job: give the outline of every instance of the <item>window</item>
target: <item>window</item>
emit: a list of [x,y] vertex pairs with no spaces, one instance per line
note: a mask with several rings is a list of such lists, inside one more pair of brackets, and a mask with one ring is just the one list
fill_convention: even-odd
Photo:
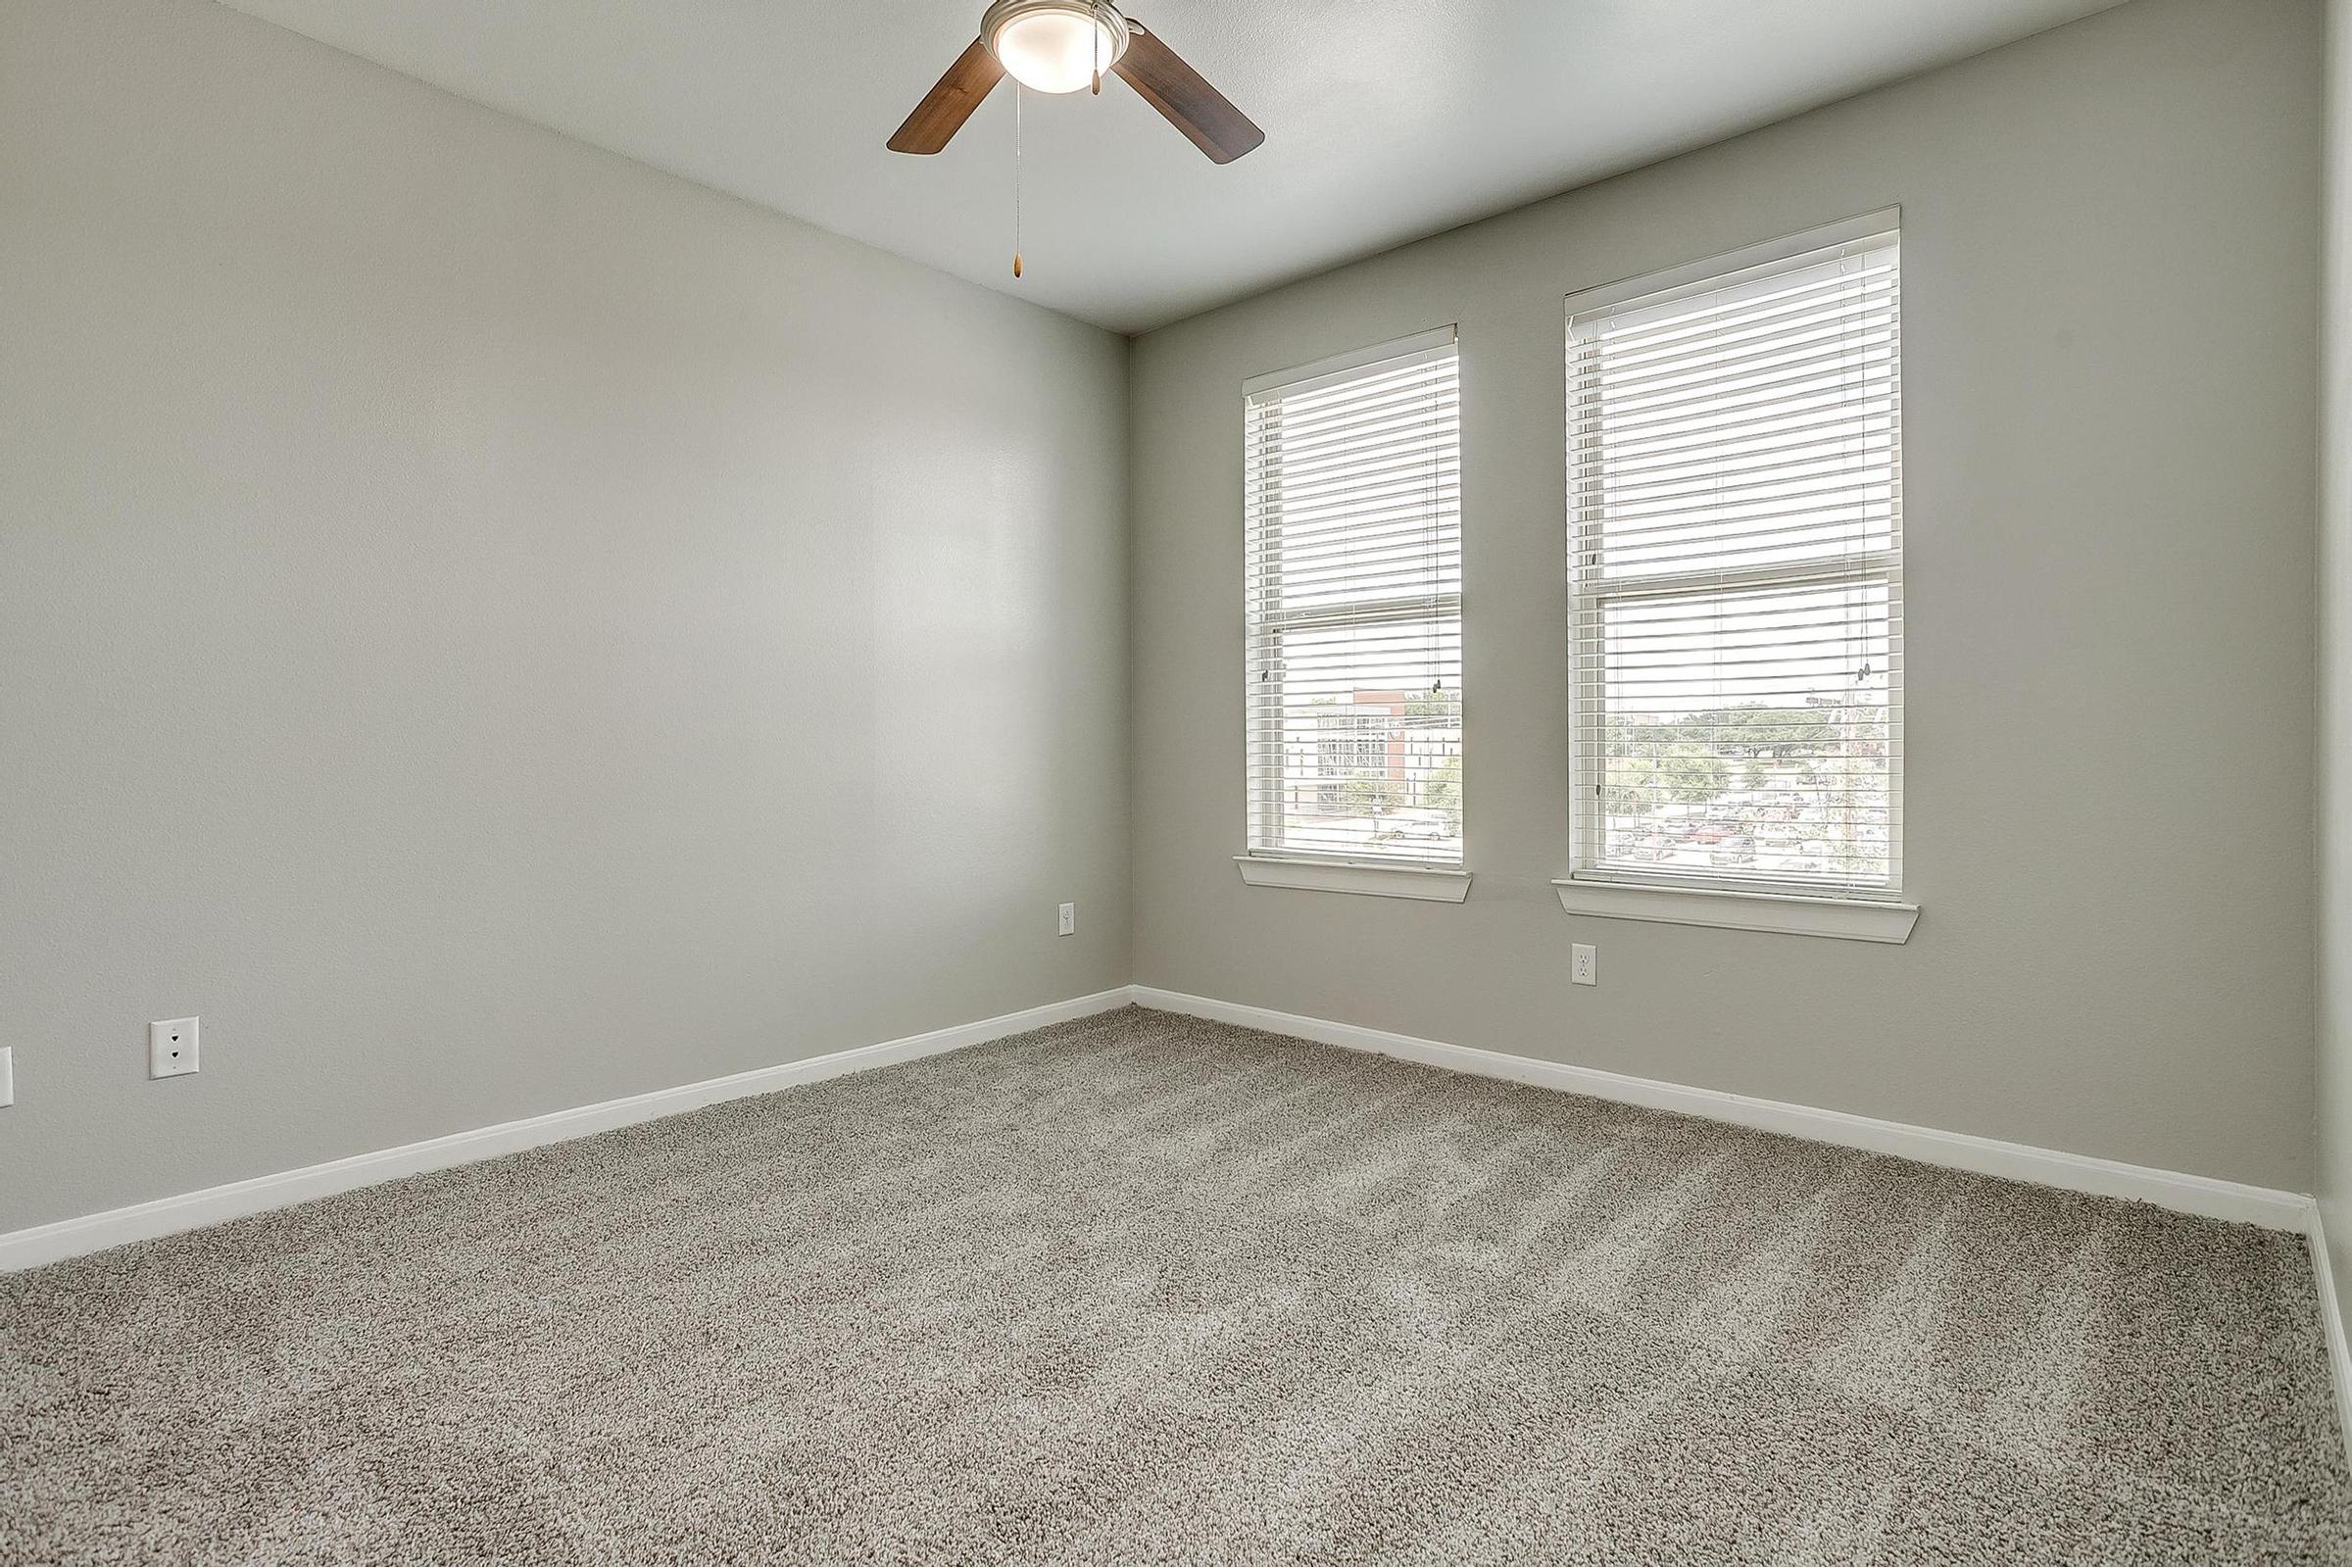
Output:
[[1250,382],[1245,388],[1248,845],[1250,856],[1423,867],[1459,867],[1462,858],[1462,725],[1458,416],[1455,334],[1451,327]]
[[1888,902],[1900,897],[1902,705],[1899,265],[1894,214],[1886,213],[1706,265],[1572,298],[1568,325],[1569,561],[1574,602],[1572,824],[1574,881]]

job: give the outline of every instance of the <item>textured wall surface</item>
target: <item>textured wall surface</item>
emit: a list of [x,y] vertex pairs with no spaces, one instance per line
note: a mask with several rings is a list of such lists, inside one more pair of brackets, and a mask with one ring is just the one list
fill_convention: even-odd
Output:
[[[19,1104],[0,1114],[0,1230],[976,1018],[1126,980],[1124,342],[486,111],[220,7],[119,2],[0,6],[0,1042],[16,1049]],[[203,1073],[154,1084],[143,1073],[147,1019],[203,1015]],[[1079,935],[1054,936],[1060,899],[1079,902]]]
[[[2297,1190],[2311,1184],[2314,333],[2322,10],[2297,0],[2140,0],[1970,62],[1144,336],[1133,360],[1136,981],[1525,1054]],[[1907,591],[1907,883],[1925,914],[1903,948],[1564,916],[1547,882],[1567,870],[1562,296],[1892,204],[1903,207]],[[1245,887],[1230,860],[1243,844],[1240,385],[1247,376],[1451,321],[1462,335],[1469,902],[1452,906]],[[1600,946],[1600,985],[1569,986],[1570,941]]]
[[[217,7],[121,1],[0,11],[0,1043],[16,1048],[19,1104],[0,1114],[0,1230],[1139,982],[1494,1048],[2300,1190],[2322,1175],[2337,1237],[2352,1233],[2352,962],[2328,965],[2323,1021],[2310,936],[2312,821],[2324,824],[2327,952],[2346,954],[2348,767],[2312,786],[2314,419],[2322,9],[2293,0],[2141,0],[1984,58],[1165,329],[1126,349],[1104,335],[532,128]],[[1905,209],[1910,890],[1928,911],[1906,948],[1569,918],[1547,885],[1567,867],[1559,346],[1563,294],[1892,203]],[[1457,907],[1243,887],[1230,863],[1241,843],[1239,382],[1248,375],[1453,319],[1463,330],[1472,898]],[[2352,539],[2341,397],[2328,420],[2327,758],[2352,751]],[[194,1011],[207,1024],[201,1076],[148,1083],[144,1021]],[[2335,158],[2329,275],[2341,319],[2348,178]],[[1569,941],[1603,947],[1600,987],[1567,986]],[[2311,1148],[2314,1029],[2322,1034],[2322,1160]],[[1079,935],[1052,937],[1060,898],[1080,902]]]

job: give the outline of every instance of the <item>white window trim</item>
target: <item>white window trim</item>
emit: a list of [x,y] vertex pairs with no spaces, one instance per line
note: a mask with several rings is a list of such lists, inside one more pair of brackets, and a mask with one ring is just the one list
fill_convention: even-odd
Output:
[[[1622,871],[1587,872],[1577,869],[1552,883],[1566,913],[1900,944],[1908,940],[1921,909],[1901,901],[1900,808],[1890,839],[1898,880],[1881,893],[1848,896],[1729,887],[1715,881],[1663,876],[1630,881]],[[1568,318],[1820,251],[1901,231],[1901,207],[1891,207],[1677,267],[1593,287],[1566,297]],[[1571,752],[1584,741],[1585,715],[1578,710],[1576,658],[1587,595],[1572,582],[1569,650],[1569,732]],[[1571,787],[1569,840],[1572,866],[1583,864],[1587,829]],[[1898,569],[1907,564],[1904,553],[1889,557]],[[1841,564],[1835,576],[1845,580],[1849,570]],[[1902,790],[1899,760],[1895,788]]]
[[[1245,882],[1251,886],[1364,895],[1459,904],[1466,900],[1472,874],[1464,861],[1426,865],[1405,859],[1355,861],[1251,846],[1233,858]],[[1345,377],[1367,367],[1424,362],[1459,352],[1459,323],[1448,324],[1331,356],[1307,364],[1253,375],[1243,382],[1245,401],[1272,392],[1295,393]],[[1462,614],[1461,595],[1457,593],[1408,599],[1411,606]],[[1269,620],[1261,630],[1278,630],[1328,616],[1328,612],[1314,611]],[[1244,770],[1245,819],[1254,823],[1261,808],[1250,789],[1247,746]]]
[[1564,910],[1571,914],[1895,944],[1906,943],[1920,914],[1919,906],[1877,900],[1842,899],[1708,889],[1664,884],[1596,881],[1571,877],[1552,882]]
[[1275,391],[1297,393],[1311,389],[1316,384],[1335,379],[1366,367],[1437,358],[1457,349],[1457,326],[1450,324],[1321,359],[1305,365],[1263,373],[1246,379],[1242,385],[1245,399]]
[[1472,878],[1470,871],[1448,866],[1328,861],[1289,857],[1246,855],[1234,858],[1244,881],[1251,886],[1353,894],[1457,904],[1465,902]]
[[1899,231],[1901,208],[1897,205],[1660,270],[1648,272],[1585,289],[1567,297],[1568,314],[1573,315],[1613,307],[1758,267],[1769,266],[1811,251],[1831,248]]

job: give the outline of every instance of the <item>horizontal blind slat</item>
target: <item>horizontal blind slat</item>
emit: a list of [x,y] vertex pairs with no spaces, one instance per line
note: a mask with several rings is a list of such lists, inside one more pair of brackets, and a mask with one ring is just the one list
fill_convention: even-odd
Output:
[[1695,354],[1677,357],[1637,375],[1604,362],[1575,383],[1573,399],[1578,406],[1610,408],[1612,414],[1640,415],[1648,403],[1675,396],[1703,385],[1723,389],[1788,379],[1798,371],[1835,370],[1850,373],[1874,369],[1891,361],[1894,350],[1891,318],[1868,324],[1846,323],[1843,329],[1819,336],[1803,344],[1761,339],[1749,352]]
[[1818,409],[1795,409],[1773,417],[1750,420],[1737,430],[1705,429],[1671,431],[1653,440],[1639,443],[1616,438],[1610,453],[1611,467],[1623,464],[1633,471],[1643,471],[1649,461],[1682,462],[1698,456],[1737,455],[1747,447],[1768,448],[1781,441],[1831,430],[1852,433],[1900,435],[1901,421],[1899,405],[1890,404],[1883,416],[1858,422],[1851,408],[1839,404]]
[[[1604,333],[1612,344],[1636,351],[1644,345],[1720,329],[1724,320],[1737,318],[1754,321],[1771,321],[1804,301],[1841,291],[1859,291],[1866,297],[1894,291],[1896,270],[1891,261],[1883,266],[1866,264],[1845,271],[1826,267],[1802,278],[1792,273],[1787,285],[1758,293],[1738,294],[1733,291],[1685,291],[1680,301],[1659,305],[1638,302],[1572,318],[1572,340],[1582,345]],[[1704,293],[1706,303],[1692,303]]]

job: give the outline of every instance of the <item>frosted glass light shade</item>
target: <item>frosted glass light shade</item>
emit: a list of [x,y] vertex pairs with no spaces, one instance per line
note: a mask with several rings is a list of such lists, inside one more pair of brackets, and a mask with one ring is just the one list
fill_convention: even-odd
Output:
[[1124,42],[1092,6],[1081,1],[1067,6],[1052,5],[1023,10],[1005,19],[996,29],[989,42],[1000,63],[1021,84],[1042,93],[1068,93],[1087,87],[1098,70],[1107,71]]

